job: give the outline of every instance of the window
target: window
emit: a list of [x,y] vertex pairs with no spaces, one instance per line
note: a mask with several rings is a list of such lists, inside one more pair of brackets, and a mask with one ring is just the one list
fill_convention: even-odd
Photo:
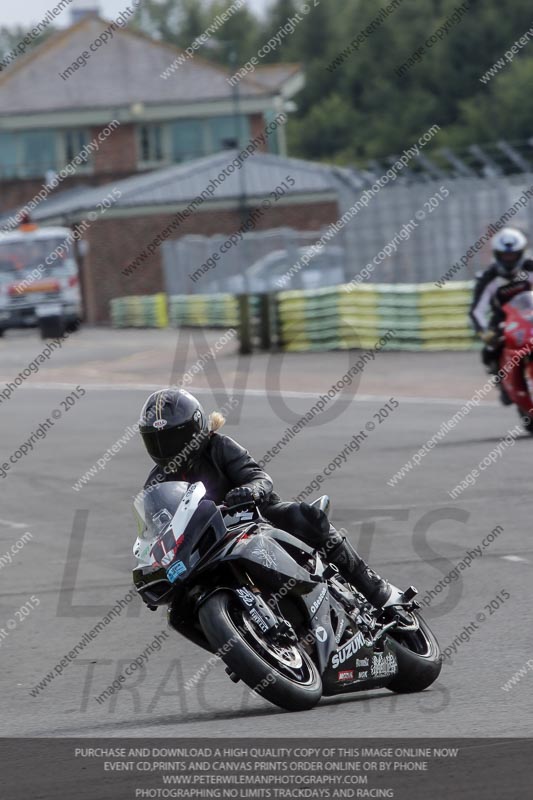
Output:
[[[56,172],[74,160],[89,142],[89,135],[87,131],[78,129],[60,131],[59,130],[40,130],[5,132],[0,132],[0,178],[38,178],[45,177],[48,172]],[[90,169],[87,163],[76,168],[81,171]]]
[[205,123],[201,120],[183,120],[171,123],[171,157],[173,162],[178,162],[195,159],[208,154],[205,138]]
[[198,158],[228,149],[242,148],[248,143],[250,136],[250,125],[248,117],[242,115],[238,125],[235,117],[230,115],[210,118],[177,120],[166,123],[149,123],[138,126],[139,162],[141,166],[157,165],[159,163],[178,163]]
[[144,163],[154,163],[161,162],[165,160],[163,144],[163,133],[161,124],[154,124],[150,125],[141,125],[138,131],[139,143],[140,161]]
[[246,144],[250,137],[249,118],[241,116],[238,120],[235,116],[224,116],[208,119],[206,122],[209,132],[209,140],[210,152],[217,152],[226,149],[236,149],[240,148]]
[[65,161],[66,165],[75,159],[89,142],[89,137],[87,131],[83,130],[68,130],[64,132],[64,141]]
[[57,164],[56,139],[56,132],[48,130],[37,130],[33,131],[11,132],[0,132],[0,173],[5,178],[41,177],[49,170],[54,169]]
[[12,133],[6,133],[2,132],[0,135],[0,177],[9,179],[10,178],[16,177],[18,164],[17,146],[16,135]]
[[34,176],[41,176],[48,170],[54,169],[57,165],[56,148],[56,136],[54,131],[40,130],[25,132],[19,135],[19,151],[20,163],[23,173],[29,177]]

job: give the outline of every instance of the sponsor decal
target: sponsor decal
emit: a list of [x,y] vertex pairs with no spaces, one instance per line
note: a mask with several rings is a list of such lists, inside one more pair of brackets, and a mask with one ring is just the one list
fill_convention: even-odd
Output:
[[364,671],[359,671],[358,675],[358,679],[367,679],[368,677],[368,671],[366,670]]
[[167,576],[170,582],[175,582],[178,577],[187,571],[187,567],[185,565],[182,561],[176,561],[167,571]]
[[153,426],[155,428],[158,430],[163,428],[168,424],[166,419],[158,419],[154,421]]
[[397,661],[395,656],[391,654],[384,656],[381,654],[375,654],[372,659],[371,671],[372,677],[377,678],[386,677],[397,674],[398,669]]
[[170,552],[163,556],[161,560],[161,565],[166,566],[170,565],[174,557],[174,552]]
[[369,665],[369,658],[365,658],[363,659],[356,659],[356,665],[355,665],[357,668],[362,667],[368,667]]
[[252,554],[259,558],[263,563],[264,567],[276,569],[278,565],[274,556],[268,549],[265,543],[263,542],[251,552]]
[[134,554],[139,560],[143,560],[147,558],[150,554],[151,544],[149,543],[142,547],[142,543],[138,542],[135,548]]
[[268,631],[268,625],[255,608],[251,608],[249,613],[251,618],[256,624],[262,632]]
[[327,593],[327,587],[324,587],[322,591],[317,599],[311,606],[311,613],[313,616],[320,606],[323,600]]
[[197,485],[196,483],[194,484],[190,484],[188,488],[183,497],[180,505],[182,504],[185,506],[189,504],[195,491]]
[[337,644],[339,643],[341,639],[345,629],[346,621],[343,617],[340,622],[338,630],[335,636],[335,640]]
[[364,635],[360,632],[359,632],[346,643],[338,652],[333,655],[332,664],[333,668],[336,668],[346,661],[351,656],[356,654],[365,644]]
[[250,607],[255,605],[255,598],[253,594],[249,590],[245,588],[237,589],[237,594],[241,600],[245,603],[246,606]]
[[197,423],[199,423],[201,421],[202,417],[201,411],[198,409],[194,412],[193,417],[194,421]]
[[342,682],[355,680],[354,679],[354,670],[344,670],[338,672],[338,681]]
[[327,633],[325,629],[320,626],[316,628],[315,634],[316,638],[319,642],[324,643],[327,639]]

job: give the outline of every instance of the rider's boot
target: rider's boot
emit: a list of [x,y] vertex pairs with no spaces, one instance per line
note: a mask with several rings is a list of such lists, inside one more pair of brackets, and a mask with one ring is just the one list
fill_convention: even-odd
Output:
[[513,404],[513,401],[508,394],[502,383],[499,383],[498,386],[500,394],[500,402],[505,406],[509,406]]
[[319,551],[328,561],[336,566],[342,577],[367,599],[375,608],[380,609],[400,603],[403,592],[382,578],[366,564],[347,539],[338,532],[329,522],[324,512],[302,502],[301,507],[302,513],[308,522],[315,525],[320,531],[323,543]]

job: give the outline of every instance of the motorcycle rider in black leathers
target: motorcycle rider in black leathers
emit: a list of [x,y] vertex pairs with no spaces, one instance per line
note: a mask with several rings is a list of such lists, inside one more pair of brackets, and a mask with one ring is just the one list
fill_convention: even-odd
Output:
[[145,484],[145,491],[163,481],[202,482],[206,489],[206,497],[216,503],[230,507],[244,503],[255,503],[263,516],[275,526],[289,532],[321,552],[328,561],[337,567],[341,575],[361,593],[377,610],[400,603],[402,592],[378,576],[360,557],[348,541],[331,526],[324,511],[304,503],[284,502],[274,493],[272,478],[257,465],[246,449],[231,438],[218,432],[225,421],[221,414],[215,413],[208,418],[198,400],[185,390],[168,389],[152,394],[146,401],[141,412],[139,429],[146,448],[156,467],[151,471]]
[[[499,370],[499,358],[502,348],[502,340],[500,326],[504,319],[503,305],[519,293],[533,289],[533,260],[527,256],[526,251],[528,242],[524,234],[519,230],[514,228],[504,228],[494,236],[491,244],[495,261],[483,272],[478,274],[470,311],[470,316],[477,332],[484,344],[482,352],[482,361],[490,374],[496,375]],[[507,406],[512,402],[500,383],[501,402]]]

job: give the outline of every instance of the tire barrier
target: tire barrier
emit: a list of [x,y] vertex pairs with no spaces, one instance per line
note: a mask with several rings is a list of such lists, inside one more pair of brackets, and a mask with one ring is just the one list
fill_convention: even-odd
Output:
[[467,350],[476,348],[476,340],[468,316],[473,286],[472,282],[455,282],[439,289],[433,284],[380,284],[359,286],[352,290],[342,286],[314,290],[281,292],[277,297],[277,313],[280,345],[283,350],[295,352],[343,349],[371,348],[379,338],[389,331],[396,332],[386,348],[401,350]]
[[141,328],[163,328],[168,327],[167,295],[163,293],[147,296],[136,296],[112,299],[110,303],[111,313],[111,320],[113,328],[126,328],[130,327]]
[[216,295],[196,295],[174,296],[169,298],[169,320],[172,327],[190,326],[212,328],[223,328],[236,327],[239,323],[239,311],[237,298],[230,294],[220,294]]
[[[367,284],[354,287],[340,286],[311,290],[286,291],[271,296],[269,323],[276,348],[291,352],[324,351],[340,349],[371,349],[379,338],[394,330],[394,337],[386,344],[389,349],[418,351],[469,350],[479,347],[467,314],[472,298],[473,282],[450,282],[442,288],[437,288],[434,283],[420,284]],[[111,301],[111,314],[114,327],[177,327],[186,326],[210,328],[241,327],[239,298],[230,294],[167,296],[159,294],[154,296],[118,298]],[[257,341],[263,305],[260,296],[251,296],[248,314],[252,328],[248,333],[249,341]]]

